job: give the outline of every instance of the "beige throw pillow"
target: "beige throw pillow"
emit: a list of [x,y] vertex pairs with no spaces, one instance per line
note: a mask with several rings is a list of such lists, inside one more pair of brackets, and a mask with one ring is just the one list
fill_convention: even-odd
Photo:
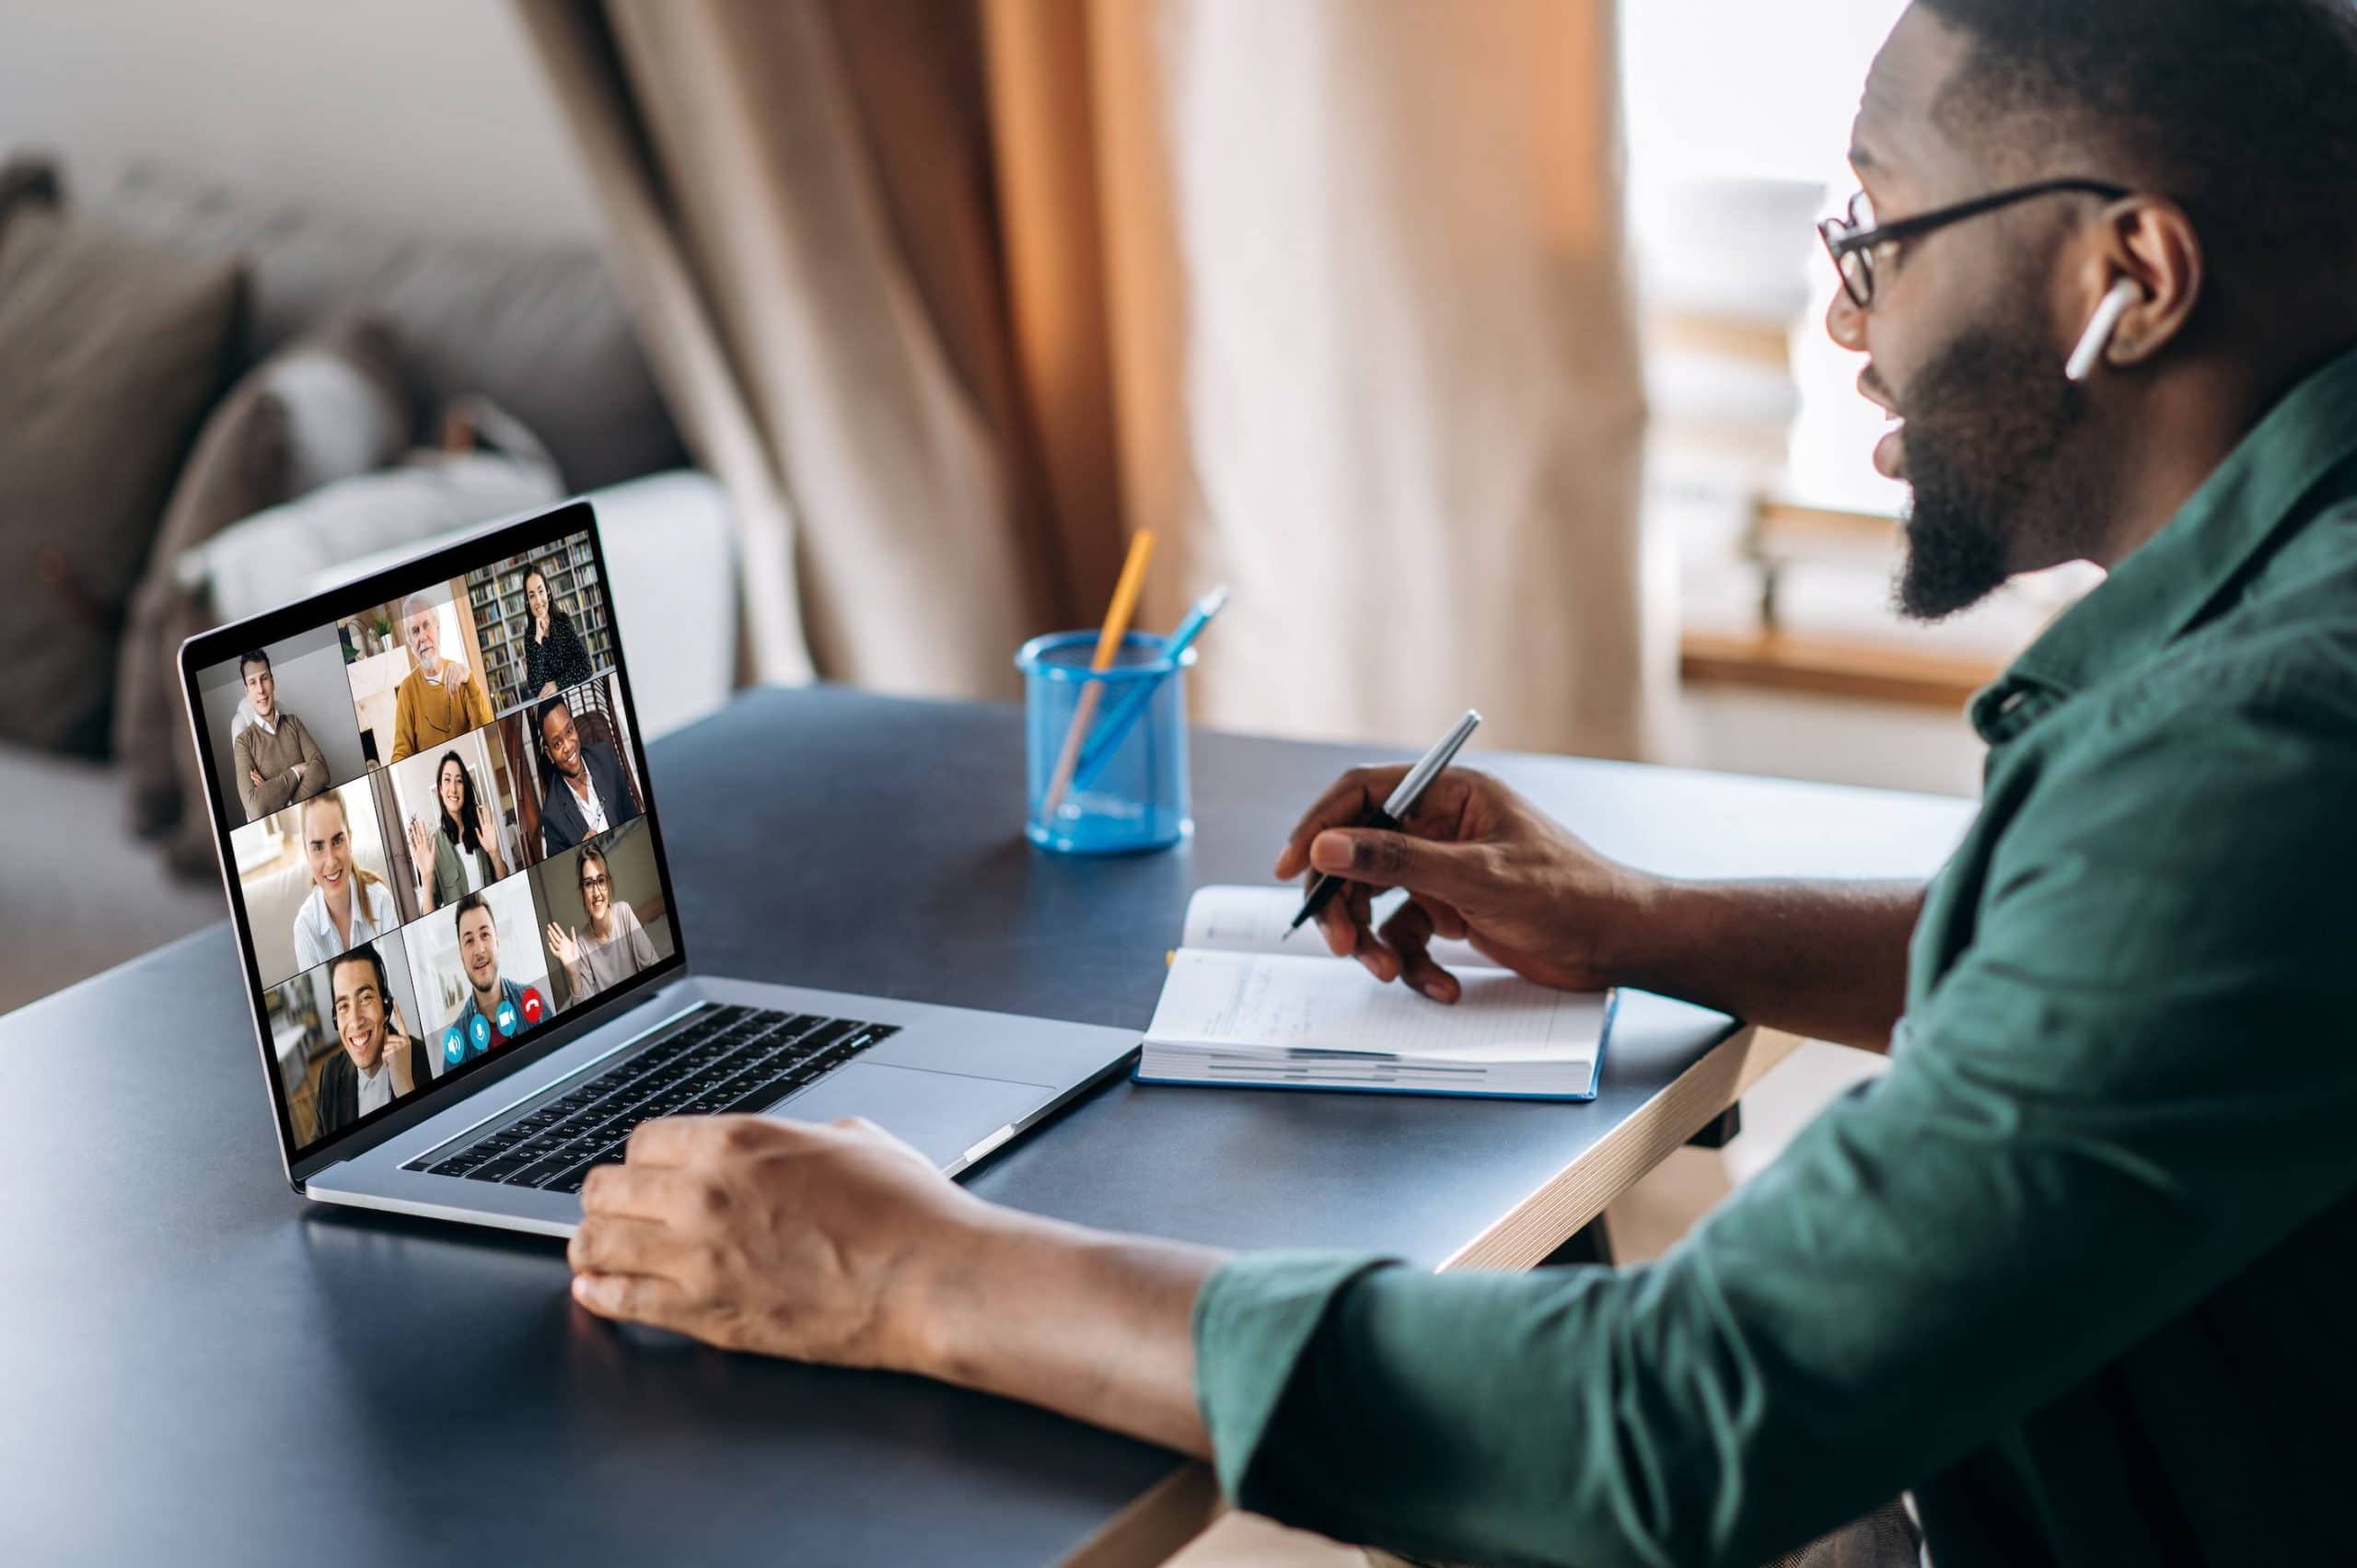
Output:
[[[179,691],[176,658],[179,643],[215,623],[201,587],[185,585],[174,567],[179,557],[238,521],[331,482],[376,469],[407,447],[410,432],[407,398],[389,331],[374,319],[349,319],[298,340],[248,373],[207,419],[170,497],[148,566],[134,594],[122,643],[114,720],[114,749],[128,775],[132,827],[145,836],[166,831],[198,797],[182,792],[182,780],[198,778]],[[209,831],[199,811],[191,825],[200,840]]]
[[123,610],[146,558],[171,484],[201,420],[224,381],[243,296],[238,264],[190,261],[39,209],[12,213],[0,246],[0,581],[9,585],[11,612],[0,620],[0,738],[93,755],[105,749]]

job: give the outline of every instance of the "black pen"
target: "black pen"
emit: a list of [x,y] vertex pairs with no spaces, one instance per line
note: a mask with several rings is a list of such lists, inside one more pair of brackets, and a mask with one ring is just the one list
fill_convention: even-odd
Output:
[[[1478,711],[1469,710],[1449,732],[1430,749],[1401,782],[1381,808],[1365,814],[1355,826],[1397,832],[1426,788],[1447,766],[1482,720]],[[1300,910],[1284,934],[1286,937],[1313,917],[1345,886],[1347,878],[1322,872],[1311,886]]]

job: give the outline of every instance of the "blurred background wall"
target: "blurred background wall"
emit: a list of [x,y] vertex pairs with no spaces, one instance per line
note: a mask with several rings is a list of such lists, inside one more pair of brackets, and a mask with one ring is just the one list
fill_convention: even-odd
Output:
[[433,0],[320,5],[296,0],[115,0],[87,6],[49,0],[0,0],[0,149],[49,148],[60,153],[75,185],[99,191],[136,163],[165,159],[214,182],[273,198],[354,209],[389,224],[433,232],[594,243],[600,228],[596,204],[514,12],[497,0]]

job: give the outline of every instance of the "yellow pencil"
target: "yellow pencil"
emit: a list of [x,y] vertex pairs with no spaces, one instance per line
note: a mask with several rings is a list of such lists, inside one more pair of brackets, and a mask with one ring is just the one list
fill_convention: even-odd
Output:
[[[1099,633],[1091,666],[1092,671],[1101,671],[1110,667],[1130,627],[1155,540],[1151,529],[1143,529],[1133,538]],[[1103,681],[1089,681],[1083,690],[1041,807],[1041,821],[1051,820],[1072,779],[1083,741],[1091,726],[1102,694]]]

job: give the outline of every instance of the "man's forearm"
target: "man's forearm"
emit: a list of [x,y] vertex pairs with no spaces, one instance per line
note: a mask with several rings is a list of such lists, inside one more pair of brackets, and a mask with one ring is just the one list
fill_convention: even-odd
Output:
[[1210,1448],[1195,1400],[1191,1313],[1202,1284],[1226,1259],[1220,1252],[1183,1244],[1106,1234],[1007,1211],[985,1209],[973,1224],[913,1264],[897,1309],[900,1348],[888,1358],[911,1371],[1035,1404],[1196,1457],[1209,1458]]
[[260,816],[281,809],[292,800],[296,782],[290,768],[269,775],[254,790],[254,799],[250,810],[250,816]]
[[1625,951],[1612,966],[1617,979],[1635,986],[1720,1009],[1769,1028],[1879,1051],[1885,1051],[1904,1005],[1908,944],[1924,897],[1923,883],[1885,881],[1822,882],[1761,880],[1720,882],[1664,881],[1651,885],[1624,930]]

